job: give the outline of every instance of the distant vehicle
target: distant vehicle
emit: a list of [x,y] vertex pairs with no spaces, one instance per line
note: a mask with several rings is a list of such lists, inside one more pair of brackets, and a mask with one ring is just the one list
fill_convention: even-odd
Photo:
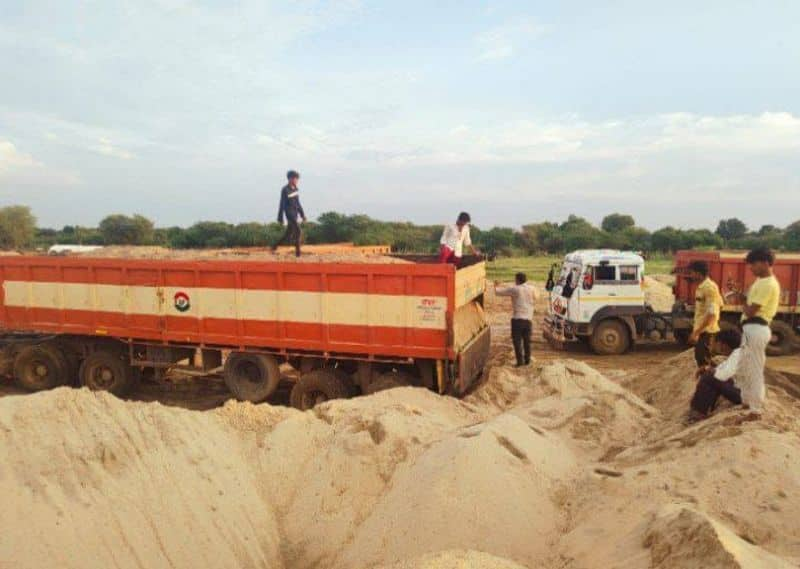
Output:
[[443,394],[463,395],[481,374],[489,355],[490,329],[484,316],[485,262],[465,257],[462,267],[435,263],[433,258],[407,258],[411,263],[286,262],[227,260],[212,261],[24,256],[0,258],[0,360],[21,386],[33,391],[74,383],[124,396],[143,374],[156,374],[171,367],[207,371],[222,369],[225,382],[237,399],[262,402],[276,391],[280,379],[279,364],[289,363],[300,373],[291,393],[291,403],[306,410],[321,402],[404,385],[422,386]]
[[65,255],[71,253],[83,253],[95,251],[103,248],[102,246],[92,245],[59,244],[51,246],[48,250],[48,255]]
[[[685,343],[692,332],[695,284],[688,280],[686,270],[691,260],[703,260],[709,263],[711,277],[719,284],[724,297],[732,300],[723,306],[721,318],[721,326],[738,326],[743,306],[733,303],[733,292],[744,292],[754,280],[744,261],[745,252],[709,252],[681,251],[676,254],[674,272],[676,276],[675,303],[670,312],[658,312],[646,303],[643,288],[645,261],[639,253],[613,250],[580,250],[566,255],[556,279],[556,265],[552,268],[548,284],[550,299],[543,335],[552,345],[561,346],[566,342],[581,341],[589,345],[595,353],[611,355],[626,353],[638,339],[665,340],[671,335],[678,342]],[[772,324],[773,338],[767,350],[769,355],[782,355],[791,353],[800,347],[800,300],[800,255],[778,255],[774,269],[783,290],[779,312]]]

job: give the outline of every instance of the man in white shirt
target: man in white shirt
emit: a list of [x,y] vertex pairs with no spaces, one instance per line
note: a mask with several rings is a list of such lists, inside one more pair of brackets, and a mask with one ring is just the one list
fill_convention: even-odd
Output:
[[714,340],[714,352],[728,357],[718,366],[705,366],[697,371],[698,382],[691,403],[690,421],[700,420],[708,416],[716,405],[718,398],[722,396],[737,405],[742,403],[741,385],[737,385],[736,374],[740,359],[742,337],[740,332],[735,329],[719,331]]
[[518,368],[530,364],[530,348],[532,328],[532,321],[536,294],[534,289],[527,284],[527,278],[525,274],[520,272],[515,275],[515,286],[507,287],[499,287],[495,281],[495,295],[500,296],[509,296],[512,300],[512,307],[511,334]]
[[439,262],[459,265],[463,254],[463,249],[464,245],[468,246],[474,255],[478,255],[479,253],[472,244],[469,225],[471,221],[470,215],[462,211],[459,215],[455,224],[450,224],[445,226],[440,241],[440,249]]

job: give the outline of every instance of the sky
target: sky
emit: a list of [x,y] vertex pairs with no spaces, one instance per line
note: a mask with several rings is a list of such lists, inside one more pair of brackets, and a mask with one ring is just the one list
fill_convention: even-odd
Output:
[[95,225],[108,213],[143,214],[160,226],[187,225],[200,220],[273,221],[287,169],[300,170],[303,205],[310,218],[331,210],[420,223],[445,223],[466,209],[478,226],[516,226],[537,221],[561,221],[574,212],[596,223],[609,212],[630,213],[642,227],[715,227],[718,219],[737,216],[754,229],[764,224],[785,225],[800,218],[800,1],[535,1],[315,1],[149,0],[74,2],[0,0],[0,205],[29,204],[42,226]]

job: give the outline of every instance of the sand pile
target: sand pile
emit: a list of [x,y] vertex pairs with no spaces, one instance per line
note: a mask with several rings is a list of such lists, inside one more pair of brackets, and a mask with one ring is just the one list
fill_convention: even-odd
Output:
[[313,246],[309,246],[301,257],[295,257],[293,253],[283,252],[275,253],[265,248],[203,249],[173,249],[157,246],[108,246],[97,250],[83,253],[76,252],[67,255],[91,258],[155,259],[185,260],[189,261],[200,260],[231,260],[267,262],[272,261],[288,262],[293,263],[324,262],[371,263],[406,264],[410,261],[391,256],[366,252],[357,248],[350,250],[346,248],[332,251],[323,248],[318,252],[314,252]]
[[[309,413],[231,402],[215,412],[197,413],[150,403],[132,403],[84,390],[62,389],[0,400],[0,490],[5,498],[0,520],[0,557],[18,567],[78,567],[93,563],[116,566],[372,567],[420,557],[429,565],[443,561],[423,556],[441,551],[475,549],[527,564],[534,563],[557,538],[560,513],[554,500],[558,481],[568,478],[575,462],[557,435],[535,430],[518,417],[504,413],[484,423],[470,405],[420,389],[409,388],[324,405]],[[18,547],[35,531],[36,547]]]
[[539,368],[492,367],[487,382],[462,401],[416,388],[401,388],[351,400],[328,402],[305,414],[288,408],[232,402],[211,412],[193,412],[152,403],[123,402],[107,395],[68,389],[0,399],[0,559],[16,568],[108,566],[443,569],[457,568],[744,567],[794,567],[800,559],[800,482],[797,402],[778,388],[770,389],[768,411],[760,422],[745,422],[743,412],[729,409],[688,428],[676,419],[678,406],[685,408],[683,368],[694,365],[685,353],[668,363],[628,379],[632,392],[579,361],[564,360]]
[[774,569],[788,569],[794,565],[780,558],[753,546],[735,534],[722,524],[691,508],[683,506],[672,505],[664,508],[651,525],[645,539],[645,545],[651,549],[651,566],[655,569],[693,569],[700,567],[711,569],[726,569],[730,568],[743,569],[753,568]]
[[660,312],[671,312],[674,302],[674,297],[671,286],[653,277],[645,276],[643,280],[642,286],[645,298],[645,302],[652,306],[655,311]]

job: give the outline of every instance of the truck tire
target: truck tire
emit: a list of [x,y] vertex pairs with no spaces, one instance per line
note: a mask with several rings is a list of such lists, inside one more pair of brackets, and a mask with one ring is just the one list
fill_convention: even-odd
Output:
[[410,374],[403,372],[389,372],[380,375],[375,380],[370,383],[364,391],[365,395],[373,394],[378,392],[399,387],[406,387],[414,384],[414,379]]
[[23,347],[16,355],[13,368],[15,381],[22,388],[31,391],[37,391],[54,388],[60,386],[67,385],[71,379],[69,375],[69,364],[63,352],[53,345],[42,344]]
[[127,395],[132,389],[136,382],[136,373],[123,354],[110,351],[100,350],[92,353],[86,357],[80,367],[79,377],[81,385],[95,391],[107,391],[119,397]]
[[242,352],[232,352],[225,362],[223,375],[225,383],[233,395],[240,401],[249,401],[255,403],[263,402],[274,393],[278,386],[280,379],[279,364],[274,356]]
[[602,321],[594,328],[590,342],[591,347],[594,352],[601,355],[619,355],[625,353],[630,347],[631,342],[630,333],[625,323],[615,319],[608,319]]
[[785,322],[774,320],[771,324],[772,337],[766,349],[766,353],[771,356],[775,356],[788,355],[793,353],[798,343],[798,336],[789,324]]
[[311,409],[318,404],[334,399],[342,399],[351,397],[354,392],[353,382],[347,374],[338,370],[322,368],[315,370],[300,377],[291,390],[290,402],[293,407],[303,411]]

